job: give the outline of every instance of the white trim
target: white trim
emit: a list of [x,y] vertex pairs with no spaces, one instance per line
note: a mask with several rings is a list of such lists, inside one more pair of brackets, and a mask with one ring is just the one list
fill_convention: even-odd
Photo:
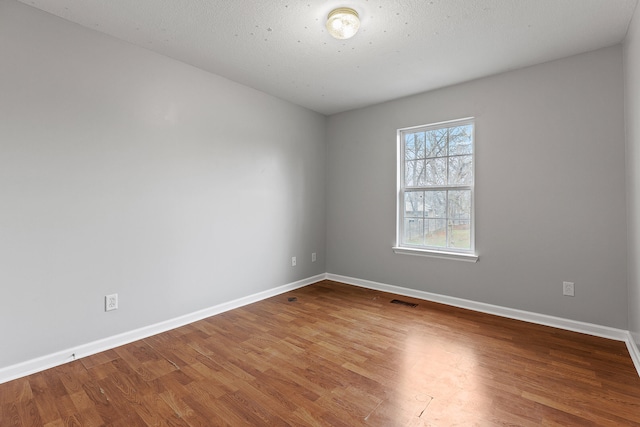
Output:
[[401,254],[408,255],[429,257],[434,258],[445,259],[469,262],[476,263],[479,259],[478,255],[465,253],[461,253],[440,251],[432,251],[430,250],[395,246],[391,248],[395,254]]
[[583,322],[499,306],[376,282],[328,273],[325,273],[244,297],[159,323],[47,355],[0,369],[0,384],[57,366],[80,358],[85,357],[161,333],[173,329],[237,308],[274,296],[300,288],[326,279],[365,288],[403,295],[481,312],[586,334],[625,342],[631,358],[638,373],[640,376],[640,348],[629,331]]
[[326,278],[326,274],[318,275],[227,302],[208,308],[151,325],[88,343],[6,367],[0,369],[0,384],[38,372],[84,357],[121,346],[139,340],[189,324],[224,312],[256,302],[318,282]]
[[627,331],[627,338],[625,341],[628,350],[635,367],[640,376],[640,347],[639,343],[634,340],[633,334]]
[[[568,319],[505,307],[459,298],[417,290],[334,274],[327,274],[327,279],[352,285],[416,298],[480,312],[552,327],[625,342],[629,342],[630,336],[629,331]],[[640,368],[637,372],[640,376]]]
[[433,123],[402,128],[398,129],[398,131],[413,131],[424,128],[437,129],[443,127],[447,127],[453,124],[457,125],[458,124],[467,122],[471,123],[475,121],[475,116],[469,116],[469,117],[444,121]]

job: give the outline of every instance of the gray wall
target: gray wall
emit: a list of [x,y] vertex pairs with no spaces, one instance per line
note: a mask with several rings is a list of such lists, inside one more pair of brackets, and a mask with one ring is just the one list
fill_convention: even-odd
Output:
[[628,273],[629,295],[628,301],[629,307],[629,329],[635,339],[636,345],[640,345],[640,7],[636,9],[625,43],[625,100],[627,153],[627,195],[628,217]]
[[[327,127],[328,154],[327,161],[327,272],[624,329],[627,325],[627,292],[624,112],[622,47],[617,46],[329,117]],[[477,264],[455,261],[394,254],[396,203],[396,129],[471,116],[476,116],[476,243],[480,259]],[[575,298],[562,296],[562,281],[576,282]]]
[[[67,22],[11,0],[0,0],[0,284],[4,293],[0,299],[0,368],[188,313],[325,272],[325,117],[224,79]],[[120,310],[105,314],[103,297],[111,292],[120,294]],[[298,256],[298,266],[292,269],[289,257]],[[318,252],[318,262],[310,263],[313,251]]]
[[[5,293],[0,302],[0,368],[154,323],[325,272],[344,275],[626,329],[640,342],[640,275],[637,258],[640,235],[640,123],[633,119],[640,114],[640,22],[637,11],[625,48],[626,84],[629,258],[626,262],[623,51],[614,47],[326,118],[224,79],[67,22],[10,0],[0,0],[0,284]],[[393,254],[395,216],[396,128],[470,116],[476,116],[477,156],[477,264]],[[120,310],[105,314],[103,295],[116,292],[120,295]],[[577,282],[575,298],[560,296],[563,279]],[[310,263],[310,252],[318,252],[318,262]],[[292,255],[298,256],[298,267],[289,266]]]

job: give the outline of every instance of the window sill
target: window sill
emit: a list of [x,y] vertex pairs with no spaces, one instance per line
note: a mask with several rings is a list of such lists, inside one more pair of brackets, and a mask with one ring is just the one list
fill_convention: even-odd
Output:
[[392,247],[394,253],[408,255],[421,256],[444,259],[476,263],[479,259],[478,255],[452,252],[437,251],[421,249],[401,247]]

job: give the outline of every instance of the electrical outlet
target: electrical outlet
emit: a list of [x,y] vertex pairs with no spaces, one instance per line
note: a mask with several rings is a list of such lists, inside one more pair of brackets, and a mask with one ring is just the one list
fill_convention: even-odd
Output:
[[312,262],[316,262],[317,257],[315,252],[314,251],[311,255],[311,260]]
[[566,296],[574,296],[574,283],[572,282],[565,282],[567,281],[563,282],[563,295]]
[[292,257],[291,259],[291,263],[292,267],[295,267],[297,264],[296,257]]
[[110,311],[118,309],[118,294],[116,293],[117,294],[113,294],[105,296],[105,311]]

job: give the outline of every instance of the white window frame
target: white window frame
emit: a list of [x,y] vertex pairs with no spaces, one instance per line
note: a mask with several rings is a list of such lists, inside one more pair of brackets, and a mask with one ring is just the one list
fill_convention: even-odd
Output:
[[[475,126],[475,117],[465,118],[405,128],[397,129],[397,207],[396,230],[396,244],[392,250],[397,254],[402,254],[424,256],[473,262],[477,262],[479,258],[475,250],[475,173],[476,167],[475,163],[476,155]],[[417,186],[405,187],[405,161],[404,140],[403,135],[407,133],[445,128],[469,124],[472,125],[472,183],[468,185]],[[404,234],[405,194],[406,189],[414,190],[418,189],[433,190],[471,190],[470,235],[470,249],[445,248],[420,245],[410,245],[401,243]]]

